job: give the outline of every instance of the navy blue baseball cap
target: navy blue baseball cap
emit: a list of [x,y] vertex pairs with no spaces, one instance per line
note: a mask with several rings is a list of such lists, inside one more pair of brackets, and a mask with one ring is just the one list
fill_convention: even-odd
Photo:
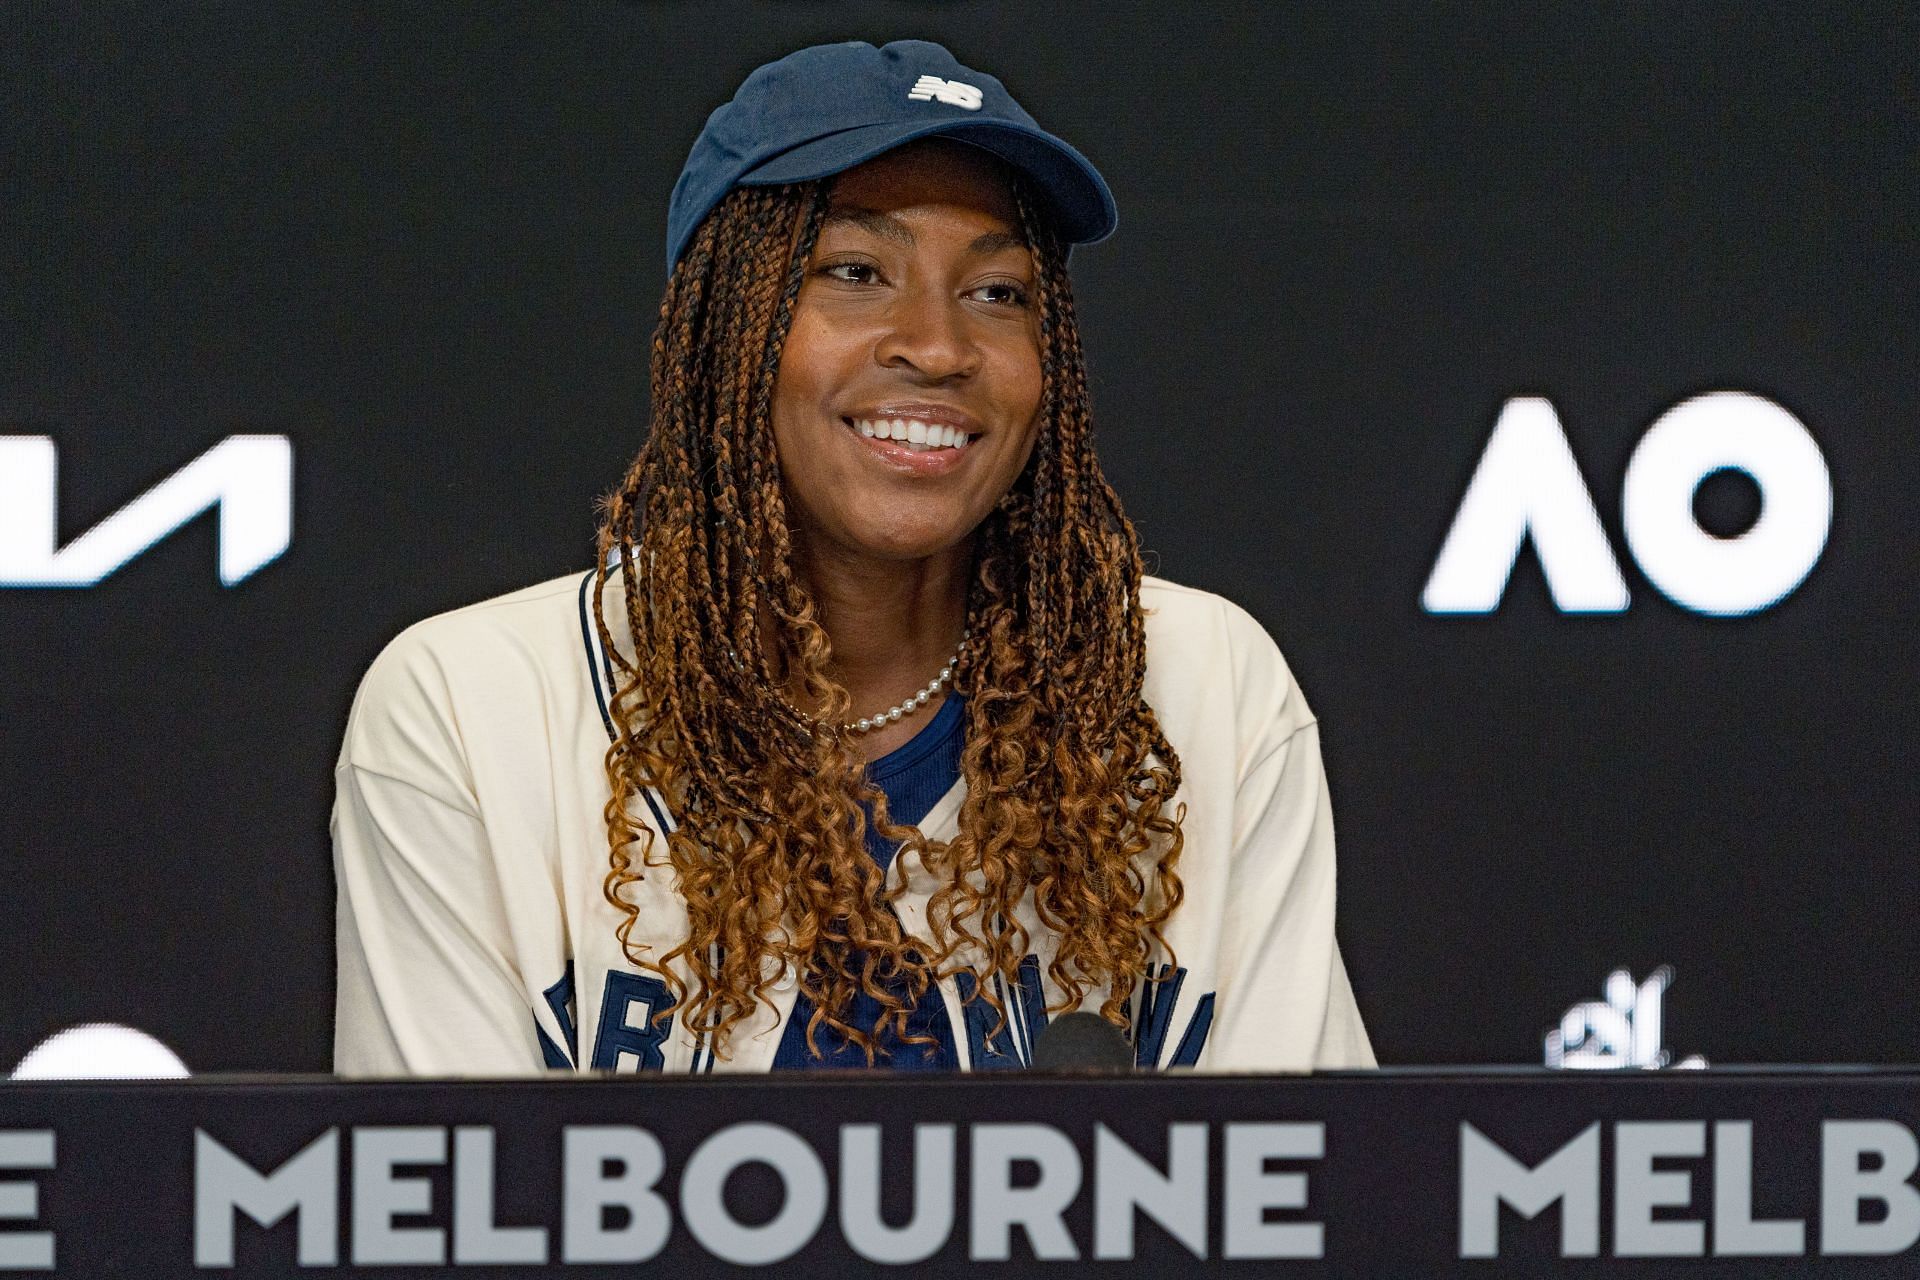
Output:
[[1111,190],[1090,161],[1065,142],[1043,130],[994,77],[962,66],[946,48],[926,40],[901,40],[877,47],[859,40],[805,48],[752,71],[732,100],[711,112],[670,195],[666,258],[670,273],[701,222],[734,186],[801,182],[839,173],[908,141],[929,136],[951,137],[995,154],[1031,179],[1052,205],[1062,236],[1070,243],[1095,243],[1111,234],[1118,221]]

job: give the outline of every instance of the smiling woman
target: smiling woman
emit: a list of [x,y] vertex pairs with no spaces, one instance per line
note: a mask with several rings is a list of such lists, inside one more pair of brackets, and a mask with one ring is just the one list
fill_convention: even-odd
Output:
[[362,683],[341,756],[334,830],[341,905],[337,1067],[353,1074],[868,1066],[984,1069],[1025,1063],[1052,1015],[1085,1007],[1127,1032],[1139,1065],[1292,1070],[1372,1063],[1333,935],[1333,844],[1316,725],[1270,639],[1228,601],[1143,577],[1137,540],[1098,464],[1065,246],[1111,233],[1112,198],[1090,162],[1034,123],[998,83],[926,42],[818,46],[759,69],[708,122],[674,191],[648,439],[606,506],[596,570],[426,621],[390,644]]

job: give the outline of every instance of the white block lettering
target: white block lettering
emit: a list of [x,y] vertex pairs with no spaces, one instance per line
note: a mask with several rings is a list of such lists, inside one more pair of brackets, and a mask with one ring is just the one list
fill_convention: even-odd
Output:
[[544,1227],[500,1227],[494,1221],[495,1179],[495,1133],[491,1127],[467,1126],[454,1129],[453,1206],[453,1258],[456,1265],[531,1263],[544,1264],[547,1260],[547,1236]]
[[[563,1136],[563,1261],[568,1264],[633,1263],[648,1261],[666,1247],[673,1221],[667,1205],[654,1189],[665,1168],[664,1152],[655,1136],[635,1126],[567,1126]],[[606,1223],[609,1209],[625,1216],[624,1224],[610,1226]]]
[[1319,1159],[1324,1153],[1324,1123],[1228,1123],[1224,1143],[1223,1258],[1321,1258],[1324,1250],[1323,1225],[1316,1222],[1268,1223],[1264,1215],[1269,1208],[1304,1209],[1307,1201],[1307,1176],[1298,1172],[1274,1173],[1265,1170],[1269,1159]]
[[197,1268],[234,1267],[234,1214],[244,1213],[259,1226],[270,1227],[290,1213],[297,1214],[297,1259],[300,1266],[332,1266],[338,1263],[339,1130],[329,1129],[270,1174],[263,1175],[206,1132],[195,1129],[195,1208],[194,1253]]
[[[1892,1121],[1826,1121],[1822,1127],[1821,1251],[1826,1254],[1887,1255],[1903,1252],[1920,1242],[1920,1194],[1908,1181],[1920,1164],[1920,1149],[1911,1130]],[[1885,1216],[1876,1221],[1864,1220],[1860,1208],[1869,1201],[1885,1205]],[[1862,1168],[1862,1156],[1873,1156],[1877,1167]]]
[[1561,1203],[1561,1257],[1593,1257],[1598,1255],[1601,1131],[1598,1123],[1592,1124],[1537,1166],[1529,1168],[1467,1122],[1461,1122],[1460,1210],[1460,1258],[1491,1258],[1499,1256],[1498,1239],[1499,1204],[1503,1202],[1529,1220],[1557,1201]]
[[[23,1130],[19,1131],[0,1131],[0,1170],[49,1170],[55,1168],[55,1133],[49,1130]],[[55,1235],[50,1232],[0,1232],[0,1270],[52,1270],[55,1265]],[[33,1221],[39,1216],[38,1187],[33,1181],[0,1180],[0,1221]]]
[[1168,1126],[1168,1168],[1163,1173],[1102,1124],[1095,1127],[1095,1154],[1094,1257],[1103,1260],[1132,1260],[1135,1254],[1135,1210],[1153,1219],[1199,1259],[1207,1258],[1207,1124],[1192,1122]]
[[1616,1257],[1703,1256],[1705,1249],[1705,1225],[1700,1221],[1653,1219],[1654,1208],[1688,1205],[1692,1200],[1691,1174],[1679,1170],[1655,1171],[1653,1161],[1662,1157],[1698,1157],[1705,1154],[1706,1135],[1704,1122],[1622,1122],[1615,1127],[1614,1250]]
[[1805,1226],[1801,1219],[1755,1220],[1752,1211],[1753,1170],[1752,1165],[1752,1123],[1745,1121],[1721,1121],[1714,1124],[1714,1212],[1713,1251],[1716,1256],[1800,1256],[1805,1252]]
[[[1012,1228],[1019,1225],[1025,1232],[1036,1258],[1042,1261],[1076,1260],[1079,1253],[1061,1216],[1080,1190],[1083,1171],[1077,1149],[1062,1133],[1050,1126],[1030,1123],[977,1124],[972,1130],[970,1258],[985,1261],[1010,1260]],[[1038,1166],[1038,1180],[1029,1187],[1013,1186],[1013,1166],[1022,1160]]]
[[841,1133],[840,1222],[843,1235],[854,1251],[871,1262],[899,1265],[922,1261],[937,1252],[948,1241],[954,1222],[956,1136],[952,1124],[923,1124],[914,1126],[912,1212],[905,1226],[890,1227],[881,1216],[882,1159],[880,1126],[872,1124],[845,1125]]
[[[828,1201],[826,1172],[817,1154],[800,1137],[782,1127],[761,1121],[733,1125],[708,1136],[689,1158],[681,1182],[680,1205],[688,1229],[706,1249],[720,1259],[742,1265],[764,1265],[783,1261],[808,1245],[824,1220]],[[726,1180],[740,1165],[758,1162],[770,1166],[785,1184],[781,1209],[769,1220],[755,1227],[741,1223],[728,1211],[723,1194]]]
[[424,1177],[400,1177],[394,1172],[398,1166],[444,1164],[447,1158],[447,1131],[440,1127],[396,1126],[362,1126],[354,1128],[352,1160],[352,1254],[355,1265],[443,1265],[446,1260],[446,1232],[436,1227],[395,1227],[392,1222],[397,1216],[425,1214],[431,1210],[431,1183]]

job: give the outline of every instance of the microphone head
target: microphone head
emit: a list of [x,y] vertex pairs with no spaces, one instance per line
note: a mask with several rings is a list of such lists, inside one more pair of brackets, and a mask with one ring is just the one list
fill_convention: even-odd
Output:
[[1134,1051],[1120,1030],[1096,1014],[1076,1010],[1055,1017],[1036,1039],[1031,1066],[1033,1070],[1063,1072],[1090,1071],[1128,1071],[1134,1067]]

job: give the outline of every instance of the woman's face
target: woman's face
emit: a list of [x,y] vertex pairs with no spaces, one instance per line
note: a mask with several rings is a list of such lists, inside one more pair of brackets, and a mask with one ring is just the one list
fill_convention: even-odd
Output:
[[777,376],[771,421],[791,512],[807,541],[856,557],[909,561],[962,546],[1022,471],[1033,445],[1042,390],[1032,259],[1021,239],[1009,178],[999,162],[984,152],[946,140],[912,142],[839,175],[807,270]]

